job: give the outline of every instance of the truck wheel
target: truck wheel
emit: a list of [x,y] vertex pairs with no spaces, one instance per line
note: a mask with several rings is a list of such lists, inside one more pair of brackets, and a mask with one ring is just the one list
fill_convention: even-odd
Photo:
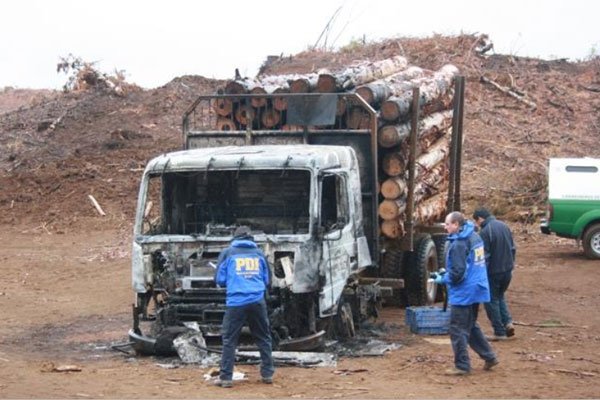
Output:
[[351,305],[346,302],[344,302],[339,305],[337,314],[334,319],[335,329],[337,338],[342,339],[348,339],[354,337],[356,333]]
[[587,228],[583,236],[583,244],[584,252],[587,258],[592,259],[600,259],[600,224],[595,224]]
[[446,258],[448,247],[447,234],[438,234],[431,236],[434,242],[436,247],[437,258],[438,262],[438,269],[446,268]]
[[437,254],[435,245],[430,235],[425,235],[418,241],[414,251],[410,254],[406,280],[406,289],[408,304],[412,306],[420,306],[434,303],[436,298],[437,290],[437,286],[429,276],[431,272],[438,271]]
[[[449,242],[446,240],[448,235],[446,234],[437,234],[432,236],[434,242],[436,247],[437,258],[438,264],[438,269],[446,269],[446,258],[449,246]],[[438,302],[444,301],[444,287],[440,288],[437,284],[433,283],[437,286],[437,291],[435,301]]]
[[[399,279],[404,278],[404,266],[405,252],[398,250],[388,250],[384,256],[380,274],[381,277]],[[386,304],[397,306],[401,306],[406,303],[404,290],[398,289],[399,290],[394,289],[393,297],[386,297],[385,300]]]

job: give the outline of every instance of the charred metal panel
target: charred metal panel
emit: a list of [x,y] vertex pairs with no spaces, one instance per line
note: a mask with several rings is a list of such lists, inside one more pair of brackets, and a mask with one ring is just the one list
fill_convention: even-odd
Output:
[[306,293],[315,291],[319,289],[319,261],[321,258],[321,247],[315,240],[310,240],[299,245],[299,251],[297,252],[294,267],[294,282],[291,290],[295,293]]

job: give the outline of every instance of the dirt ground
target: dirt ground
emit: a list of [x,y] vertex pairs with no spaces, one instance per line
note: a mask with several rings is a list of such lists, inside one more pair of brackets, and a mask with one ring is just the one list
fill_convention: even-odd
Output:
[[[63,234],[36,233],[32,226],[22,225],[1,232],[3,273],[0,279],[0,299],[3,321],[0,331],[0,397],[9,398],[316,398],[600,398],[600,316],[597,305],[600,300],[598,262],[585,259],[573,242],[537,234],[535,226],[514,225],[518,243],[518,260],[514,280],[509,293],[509,302],[517,325],[517,338],[513,341],[493,344],[502,363],[492,372],[482,371],[482,360],[473,359],[473,373],[467,377],[447,377],[442,372],[452,365],[452,352],[446,336],[415,336],[404,326],[403,309],[385,307],[381,320],[389,329],[386,339],[400,343],[401,347],[380,357],[340,359],[335,368],[279,367],[273,387],[260,383],[257,366],[240,366],[249,378],[230,389],[215,388],[203,380],[204,369],[192,364],[169,370],[160,365],[176,360],[150,357],[135,358],[110,349],[110,345],[124,341],[131,322],[130,307],[133,297],[130,287],[129,254],[129,227],[97,217],[84,222],[96,229],[82,229]],[[47,372],[53,368],[70,365],[82,368],[77,372]],[[487,319],[481,314],[480,321],[486,332],[491,332]],[[519,324],[564,325],[560,327],[538,327]]]

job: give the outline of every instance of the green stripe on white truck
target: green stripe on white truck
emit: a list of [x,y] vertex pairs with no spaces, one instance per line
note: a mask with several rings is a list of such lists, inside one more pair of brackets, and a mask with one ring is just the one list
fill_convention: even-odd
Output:
[[595,201],[579,200],[554,200],[550,199],[549,202],[553,209],[553,216],[548,225],[551,231],[555,233],[559,236],[575,238],[580,238],[586,226],[591,222],[600,219],[600,200]]

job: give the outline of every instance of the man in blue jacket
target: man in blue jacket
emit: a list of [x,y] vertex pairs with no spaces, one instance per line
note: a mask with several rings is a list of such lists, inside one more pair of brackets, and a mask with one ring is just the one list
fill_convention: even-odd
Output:
[[484,243],[485,254],[491,298],[489,303],[485,303],[485,310],[494,330],[494,334],[490,339],[494,341],[506,340],[514,335],[514,328],[511,315],[505,299],[505,293],[510,285],[516,252],[516,248],[511,231],[506,224],[498,220],[485,208],[477,208],[473,215],[473,219],[480,229],[480,235]]
[[253,240],[248,227],[242,226],[237,228],[230,246],[220,253],[215,279],[218,286],[226,288],[226,309],[222,326],[222,339],[223,345],[219,379],[215,385],[228,388],[232,386],[232,379],[236,348],[243,325],[247,321],[251,332],[254,337],[261,356],[261,366],[260,370],[263,383],[271,384],[274,371],[274,366],[272,356],[272,343],[265,296],[265,292],[269,283],[269,267],[264,255]]
[[479,303],[486,303],[490,299],[486,270],[483,242],[474,230],[473,222],[467,221],[460,212],[452,212],[445,218],[445,228],[448,233],[449,244],[446,262],[447,272],[442,275],[438,275],[435,280],[437,284],[446,284],[448,289],[448,298],[451,308],[449,333],[455,358],[455,368],[445,372],[450,375],[467,375],[471,369],[468,351],[468,345],[485,361],[484,370],[491,370],[498,362],[496,355],[486,339],[477,322]]

